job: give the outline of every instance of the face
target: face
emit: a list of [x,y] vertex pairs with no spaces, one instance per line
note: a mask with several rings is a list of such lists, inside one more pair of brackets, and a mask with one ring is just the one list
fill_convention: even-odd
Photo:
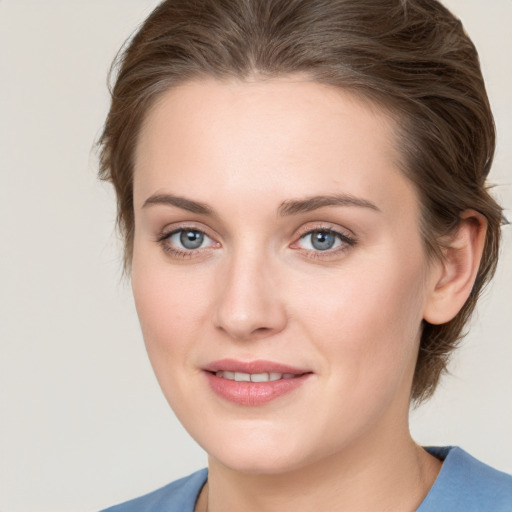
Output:
[[337,457],[359,454],[406,432],[409,396],[419,340],[420,327],[431,284],[419,229],[419,205],[414,189],[398,169],[393,126],[384,114],[341,90],[295,77],[245,83],[207,80],[191,82],[168,91],[148,114],[136,148],[134,183],[135,232],[132,281],[136,305],[151,363],[167,400],[187,430],[210,455],[211,459],[235,470],[264,473],[284,472]]

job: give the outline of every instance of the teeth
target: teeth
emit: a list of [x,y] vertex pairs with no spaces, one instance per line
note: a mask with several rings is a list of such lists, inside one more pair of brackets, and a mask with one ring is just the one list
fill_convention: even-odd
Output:
[[251,374],[250,379],[253,382],[267,382],[269,379],[269,374],[267,373],[261,373],[257,374]]
[[295,377],[295,374],[285,373],[285,374],[270,372],[272,373],[262,373],[252,374],[241,372],[217,371],[216,376],[231,380],[242,382],[265,382],[274,381],[282,379],[290,379]]

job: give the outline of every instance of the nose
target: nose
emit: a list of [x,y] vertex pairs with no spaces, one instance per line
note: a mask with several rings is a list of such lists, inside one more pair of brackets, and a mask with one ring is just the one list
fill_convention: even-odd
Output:
[[286,309],[276,267],[269,264],[269,259],[250,251],[239,251],[226,266],[224,271],[219,273],[219,292],[214,310],[214,321],[216,328],[222,330],[232,338],[238,340],[245,340],[265,338],[280,332],[285,328],[287,320]]

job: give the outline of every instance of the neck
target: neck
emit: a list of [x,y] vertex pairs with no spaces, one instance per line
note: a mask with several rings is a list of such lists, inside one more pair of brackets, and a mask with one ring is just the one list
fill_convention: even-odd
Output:
[[363,446],[353,446],[349,449],[284,473],[274,474],[252,474],[239,472],[228,468],[210,456],[207,496],[203,495],[201,503],[208,503],[208,512],[256,511],[275,512],[301,512],[321,510],[337,511],[356,510],[361,512],[390,511],[396,512],[416,510],[432,485],[442,464],[414,443],[407,431],[407,435],[397,436],[395,431],[390,439],[384,440],[380,437],[372,443],[366,438]]

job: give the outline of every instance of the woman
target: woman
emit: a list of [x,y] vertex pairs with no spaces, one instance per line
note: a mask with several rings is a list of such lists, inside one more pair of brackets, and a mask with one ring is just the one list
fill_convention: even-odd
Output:
[[457,19],[435,0],[358,0],[170,0],[159,4],[121,54],[108,118],[101,140],[101,177],[111,181],[117,191],[119,222],[125,241],[125,265],[131,273],[135,301],[149,357],[166,398],[183,425],[209,455],[208,468],[139,499],[114,507],[113,511],[327,510],[351,511],[512,510],[512,478],[484,465],[459,448],[424,449],[413,442],[408,427],[409,405],[430,398],[482,290],[496,269],[502,209],[487,192],[485,181],[491,166],[496,135],[475,49]]

